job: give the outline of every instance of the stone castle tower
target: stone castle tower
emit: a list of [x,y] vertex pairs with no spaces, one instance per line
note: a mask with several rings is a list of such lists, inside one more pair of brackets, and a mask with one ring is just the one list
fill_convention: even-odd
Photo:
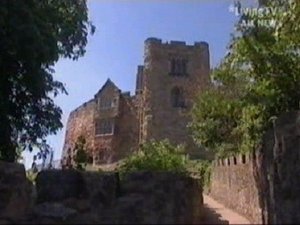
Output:
[[201,151],[195,147],[191,138],[187,125],[190,120],[189,111],[190,113],[195,95],[201,91],[203,87],[209,85],[209,73],[210,69],[208,44],[204,42],[200,42],[188,46],[185,42],[173,41],[169,43],[162,43],[161,39],[149,38],[145,41],[144,66],[139,66],[137,80],[137,93],[142,96],[139,115],[140,117],[140,126],[139,141],[142,142],[152,139],[159,140],[167,138],[174,144],[186,144],[187,148],[191,154],[198,153],[201,157]]
[[63,154],[64,159],[73,157],[75,143],[79,136],[84,136],[87,142],[88,153],[90,157],[90,161],[96,164],[102,164],[114,162],[125,157],[132,152],[137,150],[140,144],[150,140],[156,140],[169,139],[172,144],[185,144],[190,155],[197,157],[205,157],[205,153],[194,145],[187,126],[190,119],[189,113],[192,107],[195,95],[201,92],[205,86],[209,85],[209,73],[210,69],[208,44],[204,42],[197,42],[193,45],[188,45],[184,42],[172,41],[169,43],[162,43],[161,39],[153,38],[149,38],[145,41],[144,60],[144,65],[138,66],[136,81],[136,88],[134,96],[130,96],[130,92],[123,92],[109,79],[92,99],[70,113],[67,125]]

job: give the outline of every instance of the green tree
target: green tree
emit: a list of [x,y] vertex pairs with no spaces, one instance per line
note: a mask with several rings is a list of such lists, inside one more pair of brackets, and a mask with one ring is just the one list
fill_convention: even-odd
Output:
[[239,136],[236,132],[236,127],[237,129],[240,114],[239,113],[239,109],[241,106],[241,102],[233,97],[229,98],[229,92],[219,87],[206,91],[198,97],[192,110],[192,122],[189,126],[192,131],[192,136],[196,144],[205,148],[205,149],[213,151],[220,156],[225,156],[238,151],[237,147],[239,140]]
[[74,161],[76,165],[76,168],[80,170],[84,170],[86,166],[88,161],[88,157],[87,152],[88,150],[86,146],[86,141],[85,137],[81,135],[82,136],[79,136],[75,144],[74,150],[73,150],[75,153]]
[[28,0],[24,1],[14,0],[2,0],[0,6],[0,93],[0,160],[15,161],[17,156],[17,148],[27,149],[31,150],[34,146],[39,147],[47,135],[54,134],[62,127],[61,118],[62,111],[59,107],[55,105],[52,99],[60,93],[66,93],[66,89],[62,83],[53,79],[54,65],[59,59],[63,57],[75,60],[84,55],[89,31],[94,32],[95,28],[88,20],[86,0],[66,0],[62,1],[48,0]]
[[[270,13],[262,15],[242,15],[236,27],[237,31],[229,46],[229,53],[212,76],[221,89],[226,91],[220,95],[214,89],[210,98],[204,94],[196,104],[193,114],[192,131],[197,142],[221,153],[220,147],[230,143],[231,147],[225,150],[228,154],[233,149],[237,151],[251,151],[259,145],[265,132],[272,124],[271,120],[284,112],[299,109],[300,89],[300,58],[299,54],[300,40],[300,1],[283,1],[275,0],[264,2]],[[244,20],[252,21],[255,26],[245,26]],[[232,90],[237,90],[233,96]],[[219,113],[213,106],[218,107]],[[270,21],[262,24],[261,21]],[[271,26],[261,26],[267,24]]]

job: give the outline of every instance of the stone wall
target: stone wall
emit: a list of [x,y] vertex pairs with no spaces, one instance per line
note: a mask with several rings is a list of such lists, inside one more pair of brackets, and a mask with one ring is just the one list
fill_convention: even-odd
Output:
[[162,173],[142,172],[134,173],[120,180],[117,173],[108,173],[80,172],[72,170],[54,171],[44,171],[39,174],[37,178],[37,204],[34,208],[32,214],[27,217],[27,221],[30,222],[38,220],[41,223],[70,223],[91,224],[91,223],[118,224],[199,224],[202,218],[202,208],[203,202],[202,195],[202,191],[198,181],[194,179],[171,173]]
[[300,145],[300,111],[285,113],[276,119],[272,127],[264,135],[261,147],[253,153],[248,155],[216,160],[213,165],[210,192],[211,196],[228,207],[238,212],[246,217],[254,223],[273,224],[296,224],[300,223]]
[[[95,102],[94,100],[90,100],[79,107],[70,113],[67,123],[66,128],[65,139],[62,158],[67,155],[68,151],[68,149],[73,149],[77,140],[77,139],[81,134],[85,137],[87,145],[87,148],[91,150],[94,148],[94,122]],[[91,151],[89,154],[92,155]],[[73,158],[73,154],[71,152],[72,156]]]
[[131,154],[138,149],[139,124],[138,115],[137,109],[135,101],[136,96],[128,96],[122,95],[120,99],[120,112],[116,120],[116,129],[114,142],[116,154],[114,161],[122,159]]
[[295,111],[286,113],[279,117],[274,123],[274,127],[265,134],[262,147],[260,152],[260,156],[257,162],[258,176],[257,183],[261,191],[260,199],[265,212],[264,219],[267,224],[300,224],[300,163],[300,111]]
[[256,180],[254,174],[255,170],[253,166],[253,160],[257,160],[254,154],[248,154],[246,155],[240,155],[236,157],[231,157],[229,158],[216,160],[213,165],[211,180],[211,184],[210,188],[209,193],[213,198],[220,202],[249,219],[253,223],[262,223],[261,209],[259,201],[259,191],[256,184]]
[[5,224],[10,221],[22,219],[30,210],[33,202],[31,192],[32,194],[32,186],[30,182],[26,178],[24,165],[20,164],[11,163],[5,162],[0,161],[0,224]]
[[203,205],[202,190],[198,180],[174,173],[136,172],[120,179],[118,173],[82,172],[74,170],[53,170],[43,171],[38,174],[35,188],[26,180],[24,167],[17,165],[4,163],[0,162],[0,172],[1,176],[0,183],[0,224],[200,224],[203,217]]

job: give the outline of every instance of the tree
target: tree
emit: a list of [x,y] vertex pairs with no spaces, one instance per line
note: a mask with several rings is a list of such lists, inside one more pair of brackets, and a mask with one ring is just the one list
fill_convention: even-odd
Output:
[[[300,41],[300,2],[295,0],[287,1],[274,0],[263,2],[269,8],[264,15],[242,15],[236,27],[237,31],[232,40],[229,46],[229,53],[225,58],[217,70],[213,73],[213,77],[222,89],[226,90],[226,94],[218,95],[214,89],[210,99],[206,95],[200,96],[193,113],[194,117],[192,125],[193,134],[198,143],[205,144],[210,142],[209,148],[217,148],[217,153],[222,153],[218,147],[230,143],[234,145],[228,150],[241,151],[245,152],[253,150],[259,146],[264,132],[272,126],[272,120],[284,112],[299,109],[300,89],[300,57],[299,53]],[[246,19],[253,22],[254,26],[247,26],[242,22]],[[234,104],[232,104],[232,90],[236,90],[238,87],[234,100]],[[227,129],[223,138],[218,138],[223,129]],[[211,105],[220,106],[218,113]],[[233,141],[231,134],[234,134],[235,139]],[[262,26],[262,24],[268,24],[271,26]],[[234,107],[230,111],[225,109]],[[212,124],[216,126],[211,130]]]
[[75,152],[74,162],[76,163],[76,168],[80,170],[84,170],[87,164],[88,159],[88,155],[87,153],[88,149],[86,147],[86,140],[84,136],[79,136],[76,141],[75,146],[73,151]]
[[52,98],[56,96],[60,93],[67,93],[64,85],[60,82],[53,79],[53,75],[54,71],[53,66],[62,57],[75,60],[84,55],[87,42],[87,37],[89,32],[93,33],[95,29],[88,19],[86,0],[66,0],[62,1],[48,0],[28,0],[24,1],[14,0],[2,0],[0,4],[0,75],[0,160],[4,160],[12,162],[16,160],[16,151],[17,147],[32,150],[33,147],[40,147],[48,134],[54,134],[62,127],[61,118],[62,110],[54,104]]

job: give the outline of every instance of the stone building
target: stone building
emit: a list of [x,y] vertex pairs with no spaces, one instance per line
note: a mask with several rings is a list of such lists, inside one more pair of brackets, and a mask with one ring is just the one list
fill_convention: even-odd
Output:
[[139,144],[141,144],[152,139],[156,140],[169,139],[172,144],[185,144],[190,155],[196,157],[207,157],[206,153],[194,145],[187,126],[190,119],[189,113],[191,109],[195,95],[201,92],[205,86],[209,85],[209,73],[210,69],[209,54],[209,48],[207,42],[197,42],[193,45],[188,45],[184,42],[174,41],[163,43],[160,39],[154,38],[149,38],[145,40],[144,59],[144,65],[140,65],[137,70],[135,95],[131,97],[129,92],[123,92],[109,79],[92,99],[71,112],[67,124],[65,140],[63,151],[63,158],[68,156],[71,158],[75,155],[72,150],[77,139],[80,135],[84,136],[87,142],[88,153],[93,164],[100,164],[111,163],[123,158],[132,152],[138,149]]

